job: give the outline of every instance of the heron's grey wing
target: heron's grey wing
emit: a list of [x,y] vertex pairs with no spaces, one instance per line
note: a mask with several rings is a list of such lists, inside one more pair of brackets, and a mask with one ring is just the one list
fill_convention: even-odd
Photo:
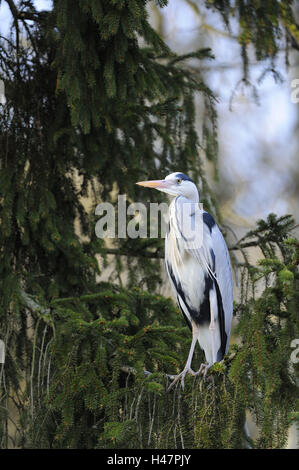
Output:
[[[211,215],[204,211],[198,209],[190,216],[194,218],[193,226],[197,229],[193,238],[189,237],[188,241],[184,240],[188,237],[183,238],[185,245],[185,249],[202,265],[205,270],[207,275],[211,276],[214,280],[217,295],[220,324],[220,333],[223,346],[223,354],[228,351],[228,346],[230,333],[233,308],[233,287],[231,263],[226,243],[219,228]],[[180,227],[183,233],[185,231]]]
[[212,247],[215,257],[215,274],[221,295],[224,312],[225,326],[225,330],[227,337],[226,353],[227,352],[231,328],[231,324],[233,312],[233,284],[231,263],[227,246],[223,236],[216,223],[214,224],[211,230]]

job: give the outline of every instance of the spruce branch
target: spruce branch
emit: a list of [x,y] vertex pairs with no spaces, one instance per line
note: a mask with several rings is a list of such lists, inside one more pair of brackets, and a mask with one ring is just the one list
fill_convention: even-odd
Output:
[[30,295],[25,292],[26,291],[21,290],[20,292],[20,296],[26,307],[31,311],[36,314],[42,315],[45,316],[49,315],[51,313],[51,309],[50,308],[46,308],[37,303]]
[[15,20],[27,20],[36,21],[40,19],[40,16],[39,12],[35,11],[36,12],[22,11],[24,10],[19,11],[14,1],[12,0],[5,0],[8,4],[11,12]]

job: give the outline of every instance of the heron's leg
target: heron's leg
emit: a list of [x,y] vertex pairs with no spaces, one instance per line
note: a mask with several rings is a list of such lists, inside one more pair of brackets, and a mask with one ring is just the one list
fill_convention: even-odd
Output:
[[196,326],[194,322],[192,322],[192,340],[189,352],[188,357],[184,370],[186,369],[187,371],[191,369],[191,365],[195,347],[196,343],[198,339],[199,332],[199,328]]
[[192,321],[192,340],[189,352],[187,361],[183,370],[181,373],[175,376],[173,381],[168,388],[168,391],[172,388],[174,384],[181,380],[182,387],[184,390],[184,379],[187,372],[191,374],[191,375],[195,375],[195,372],[191,369],[191,365],[195,347],[199,334],[199,329],[196,324]]

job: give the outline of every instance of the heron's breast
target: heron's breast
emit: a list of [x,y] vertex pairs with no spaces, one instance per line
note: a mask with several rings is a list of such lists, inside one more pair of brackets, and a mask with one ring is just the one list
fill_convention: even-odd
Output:
[[184,293],[185,297],[188,302],[189,306],[197,310],[198,310],[204,298],[205,282],[204,283],[205,274],[203,269],[199,262],[184,249],[179,239],[175,237],[172,231],[168,233],[165,250],[166,261],[171,268],[173,274],[176,280],[177,285],[179,284]]
[[184,261],[180,267],[178,271],[181,282],[182,289],[184,290],[187,299],[189,299],[189,306],[197,310],[200,306],[204,299],[205,281],[205,277],[204,272],[200,264],[190,255],[186,254]]

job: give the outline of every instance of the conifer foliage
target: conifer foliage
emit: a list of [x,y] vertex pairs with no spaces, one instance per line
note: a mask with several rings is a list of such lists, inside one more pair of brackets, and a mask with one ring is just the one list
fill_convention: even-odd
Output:
[[[241,298],[235,309],[241,343],[233,347],[223,363],[215,365],[205,382],[188,377],[184,393],[178,388],[167,394],[168,375],[177,373],[182,367],[189,348],[190,334],[173,302],[157,294],[155,290],[160,279],[160,260],[163,256],[162,240],[118,240],[111,249],[94,236],[94,213],[83,204],[86,196],[95,204],[103,200],[113,201],[117,192],[142,201],[146,195],[133,183],[147,177],[156,178],[178,168],[197,179],[202,170],[198,155],[200,147],[215,162],[217,153],[215,98],[206,84],[185,66],[187,59],[212,60],[210,49],[202,49],[180,57],[171,51],[149,24],[146,0],[54,0],[51,11],[37,11],[32,1],[5,0],[12,14],[11,34],[0,38],[0,79],[4,82],[6,102],[0,106],[0,336],[6,347],[5,363],[0,365],[0,447],[83,448],[239,448],[247,445],[244,430],[245,409],[251,412],[260,430],[259,436],[250,445],[263,448],[284,447],[289,424],[296,418],[296,365],[290,363],[291,341],[299,337],[297,316],[299,246],[292,234],[295,224],[290,216],[279,218],[272,215],[231,248],[238,256],[241,275]],[[107,252],[115,256],[114,273],[127,268],[129,284],[123,287],[120,282],[95,282],[99,270],[96,254],[106,259]],[[204,100],[206,113],[202,136],[196,132],[194,97],[196,93]],[[205,207],[215,212],[217,208],[203,176],[203,195]],[[250,264],[247,251],[258,246],[264,256],[258,267]],[[205,2],[228,17],[229,2]],[[277,5],[288,3],[284,19],[295,34],[288,2],[269,2]],[[282,15],[274,15],[266,32],[269,39]],[[252,28],[252,15],[242,17],[242,28]],[[256,2],[252,2],[251,13],[258,16]],[[203,360],[202,353],[198,351],[194,362]],[[269,56],[271,51],[263,46],[264,55]],[[160,8],[168,2],[158,1]]]

